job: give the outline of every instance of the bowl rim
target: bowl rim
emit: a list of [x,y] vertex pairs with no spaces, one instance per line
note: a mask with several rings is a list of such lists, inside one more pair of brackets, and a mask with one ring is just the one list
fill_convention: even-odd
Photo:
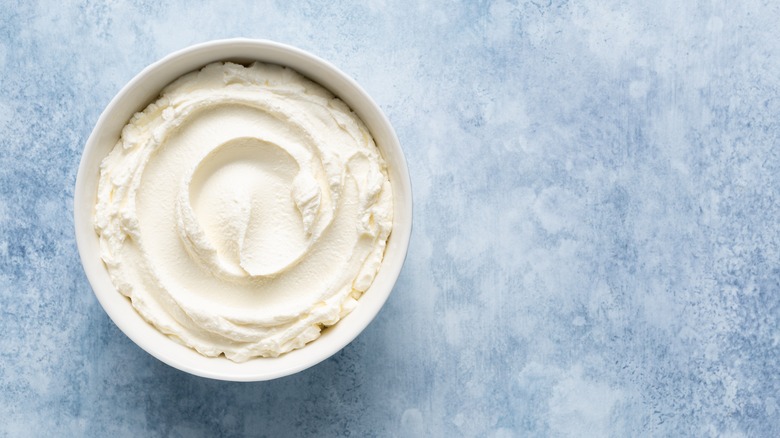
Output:
[[[82,268],[97,299],[115,325],[138,346],[167,365],[197,376],[226,381],[263,381],[294,374],[322,362],[342,349],[356,338],[378,314],[394,288],[406,259],[411,237],[413,214],[411,180],[406,159],[397,136],[389,120],[380,107],[356,81],[329,62],[297,47],[265,39],[232,38],[209,41],[192,45],[173,52],[147,66],[122,87],[101,113],[86,142],[80,158],[73,199],[75,237]],[[109,152],[120,136],[109,136],[114,142],[105,147],[107,123],[145,82],[160,74],[171,64],[212,52],[216,54],[194,68],[172,77],[162,86],[151,90],[154,100],[166,85],[187,72],[197,70],[212,62],[241,59],[248,62],[257,61],[289,66],[328,89],[345,102],[362,118],[370,130],[379,128],[382,140],[378,142],[376,132],[371,132],[389,167],[393,166],[394,214],[393,227],[381,267],[370,288],[358,302],[358,307],[332,327],[326,329],[320,338],[299,349],[274,358],[259,358],[237,364],[223,357],[208,358],[162,334],[140,317],[127,298],[120,294],[109,280],[107,288],[108,273],[98,251],[94,251],[94,242],[98,240],[93,224],[95,193],[89,193],[86,185],[99,169],[93,166],[96,154],[104,147]],[[213,367],[200,365],[208,362],[183,353],[183,348],[208,361],[222,361]],[[245,366],[259,361],[280,361],[281,366]],[[242,52],[237,56],[215,56],[219,51]],[[295,62],[273,62],[274,57],[287,57]],[[170,345],[165,345],[149,329],[168,340]],[[343,95],[332,88],[349,89],[348,95]],[[130,116],[150,103],[146,102],[139,108],[132,109]],[[344,326],[337,337],[326,337]],[[80,208],[89,198],[91,209]],[[361,111],[369,113],[364,115],[354,106],[357,101]],[[129,116],[122,120],[120,127],[126,124]],[[130,308],[134,317],[128,314],[126,307]],[[147,327],[138,326],[138,319]],[[106,156],[101,153],[98,163]],[[388,158],[388,153],[393,157],[392,164]]]

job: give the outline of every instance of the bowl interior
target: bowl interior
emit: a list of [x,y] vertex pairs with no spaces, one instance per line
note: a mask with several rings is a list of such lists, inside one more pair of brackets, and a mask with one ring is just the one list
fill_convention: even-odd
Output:
[[[353,340],[375,317],[391,292],[405,259],[411,233],[412,215],[411,185],[404,155],[390,123],[376,104],[354,81],[327,62],[296,48],[269,41],[233,39],[216,41],[190,47],[174,53],[143,70],[122,89],[103,112],[85,146],[78,173],[74,201],[74,215],[78,248],[85,272],[99,301],[115,324],[140,347],[167,364],[195,375],[223,380],[244,381],[267,380],[291,374],[314,365],[331,356]],[[117,142],[122,128],[134,113],[143,109],[158,97],[161,90],[178,77],[216,61],[230,61],[247,64],[256,60],[290,67],[327,88],[351,107],[367,125],[387,163],[394,197],[394,223],[382,265],[372,285],[359,301],[358,307],[335,325],[324,330],[321,337],[302,348],[275,358],[257,358],[238,364],[223,357],[207,358],[165,336],[143,320],[128,300],[115,289],[100,257],[98,237],[93,228],[92,219],[96,197],[100,163]]]

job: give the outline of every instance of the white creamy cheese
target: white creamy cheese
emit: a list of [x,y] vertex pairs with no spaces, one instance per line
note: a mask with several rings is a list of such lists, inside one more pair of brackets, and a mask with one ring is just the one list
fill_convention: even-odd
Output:
[[325,89],[288,68],[259,63],[247,67],[230,63],[216,63],[184,76],[165,88],[160,98],[128,121],[117,144],[101,164],[95,219],[102,257],[114,284],[121,293],[129,297],[140,315],[162,332],[207,356],[225,355],[238,363],[259,356],[278,356],[318,338],[323,327],[333,325],[352,310],[377,274],[392,225],[392,194],[386,166],[364,123],[341,101]]

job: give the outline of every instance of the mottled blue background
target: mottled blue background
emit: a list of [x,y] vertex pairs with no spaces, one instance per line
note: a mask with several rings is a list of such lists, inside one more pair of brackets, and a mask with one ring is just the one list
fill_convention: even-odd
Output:
[[[780,436],[780,83],[779,3],[775,2],[563,1],[300,3],[153,1],[43,1],[0,4],[0,435],[17,436],[399,436]],[[415,227],[407,262],[393,294],[379,316],[357,340],[329,360],[300,374],[266,383],[239,384],[200,379],[172,369],[140,350],[113,325],[97,302],[80,266],[73,234],[72,197],[80,153],[96,119],[115,93],[143,67],[175,50],[197,42],[235,36],[266,38],[298,46],[333,62],[363,85],[389,116],[407,153],[415,195]]]

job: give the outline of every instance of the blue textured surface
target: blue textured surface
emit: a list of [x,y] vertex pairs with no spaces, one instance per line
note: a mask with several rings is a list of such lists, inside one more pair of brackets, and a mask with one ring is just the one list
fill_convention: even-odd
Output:
[[[182,2],[45,2],[4,2],[0,16],[0,436],[305,436],[637,436],[779,436],[780,432],[780,46],[777,36],[780,8],[775,2],[622,1],[406,2],[271,4],[236,2],[206,6]],[[336,64],[364,86],[392,120],[409,160],[415,195],[415,227],[408,259],[396,289],[380,315],[356,341],[326,362],[299,374],[268,383],[236,384],[193,377],[164,365],[135,346],[112,324],[95,299],[80,266],[72,228],[72,193],[81,150],[98,116],[115,93],[143,67],[174,50],[205,40],[237,36],[267,38],[302,47]]]

